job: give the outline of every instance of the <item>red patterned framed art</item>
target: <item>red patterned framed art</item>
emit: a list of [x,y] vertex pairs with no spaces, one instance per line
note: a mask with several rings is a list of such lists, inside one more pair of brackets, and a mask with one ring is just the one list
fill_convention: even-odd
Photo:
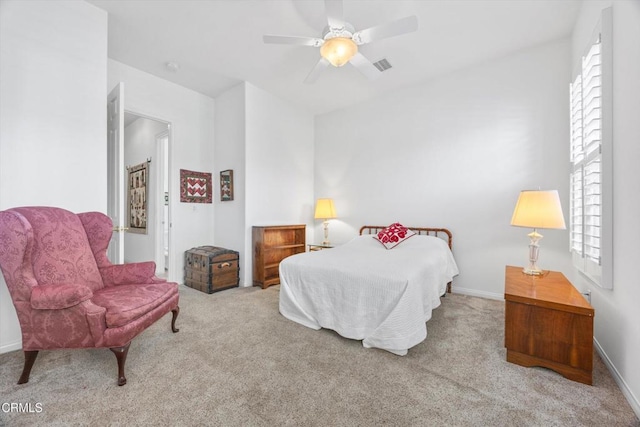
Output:
[[181,187],[180,196],[180,201],[190,203],[212,203],[212,173],[198,172],[181,169],[180,172]]

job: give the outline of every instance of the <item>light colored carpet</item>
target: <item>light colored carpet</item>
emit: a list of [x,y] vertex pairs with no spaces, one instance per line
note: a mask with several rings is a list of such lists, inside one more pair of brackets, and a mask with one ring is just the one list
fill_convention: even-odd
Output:
[[0,413],[0,424],[13,426],[102,425],[325,426],[445,426],[640,426],[635,415],[600,359],[596,354],[593,387],[570,381],[551,371],[540,368],[524,368],[506,362],[503,344],[504,302],[452,294],[446,297],[428,324],[428,338],[402,358],[381,350],[363,348],[360,341],[348,340],[329,330],[314,331],[285,319],[278,312],[279,285],[263,290],[256,288],[237,288],[209,295],[181,286],[181,312],[178,320],[179,334],[170,333],[170,314],[132,341],[126,368],[128,383],[122,387],[116,386],[116,358],[108,349],[41,351],[34,366],[29,384],[16,385],[24,359],[21,351],[0,355],[0,403],[41,403],[41,413]]

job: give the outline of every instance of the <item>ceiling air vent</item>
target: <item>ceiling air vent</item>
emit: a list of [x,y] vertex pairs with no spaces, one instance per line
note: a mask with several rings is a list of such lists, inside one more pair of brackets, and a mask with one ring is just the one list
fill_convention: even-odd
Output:
[[381,72],[382,72],[392,67],[390,63],[386,60],[388,59],[383,59],[374,63],[372,64]]

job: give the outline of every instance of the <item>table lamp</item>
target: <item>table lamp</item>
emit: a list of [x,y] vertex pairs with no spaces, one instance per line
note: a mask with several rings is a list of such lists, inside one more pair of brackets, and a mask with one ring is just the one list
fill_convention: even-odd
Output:
[[322,243],[324,245],[329,245],[328,230],[329,219],[336,218],[336,213],[333,201],[334,200],[326,198],[322,198],[317,200],[314,218],[317,219],[323,219],[324,231],[324,239]]
[[530,239],[529,250],[529,262],[528,267],[524,268],[523,273],[531,275],[541,275],[542,271],[537,265],[539,250],[539,245],[538,243],[543,236],[537,232],[537,229],[565,229],[566,227],[559,197],[557,190],[550,190],[546,191],[538,190],[524,190],[520,194],[512,216],[511,225],[520,227],[533,228],[533,232],[527,234]]

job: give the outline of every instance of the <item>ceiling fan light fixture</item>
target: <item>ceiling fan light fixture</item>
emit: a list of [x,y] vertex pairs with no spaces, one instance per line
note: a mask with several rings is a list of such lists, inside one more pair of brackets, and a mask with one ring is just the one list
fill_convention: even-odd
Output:
[[335,37],[325,40],[325,41],[320,50],[321,56],[327,60],[335,67],[340,67],[347,63],[358,51],[358,48],[356,44],[351,38],[341,37]]

